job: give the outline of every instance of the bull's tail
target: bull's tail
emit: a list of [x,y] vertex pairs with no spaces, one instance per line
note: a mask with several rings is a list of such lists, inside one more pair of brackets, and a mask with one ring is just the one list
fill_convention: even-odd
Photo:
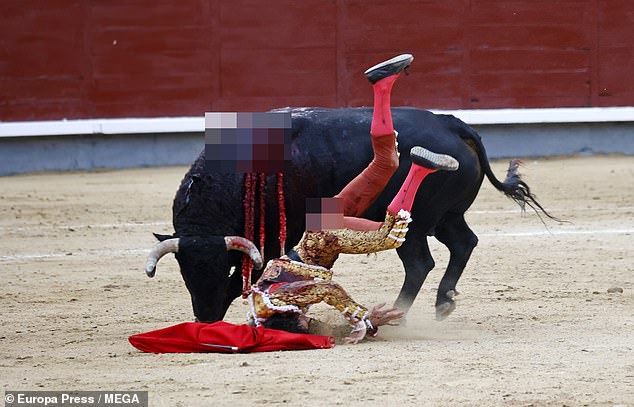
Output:
[[523,212],[529,206],[540,218],[542,214],[555,221],[561,222],[561,220],[551,215],[538,201],[536,196],[532,193],[530,188],[525,181],[523,181],[519,172],[519,168],[522,163],[520,159],[511,159],[505,180],[501,181],[496,178],[491,169],[486,151],[480,137],[473,129],[464,124],[464,131],[460,132],[462,138],[470,141],[475,148],[481,166],[486,176],[493,186],[519,205]]

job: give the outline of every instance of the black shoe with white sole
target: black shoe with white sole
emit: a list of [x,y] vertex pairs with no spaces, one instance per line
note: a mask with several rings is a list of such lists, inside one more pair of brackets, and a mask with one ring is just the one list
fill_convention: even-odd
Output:
[[373,66],[364,72],[365,75],[369,81],[373,84],[384,78],[401,72],[409,67],[414,58],[412,54],[403,54]]
[[415,146],[410,151],[410,157],[412,162],[423,167],[436,170],[455,171],[459,168],[459,164],[457,160],[451,156],[443,154],[437,154],[419,146]]

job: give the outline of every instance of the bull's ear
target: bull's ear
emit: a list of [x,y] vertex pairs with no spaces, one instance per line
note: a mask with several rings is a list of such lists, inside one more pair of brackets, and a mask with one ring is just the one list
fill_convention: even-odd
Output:
[[165,235],[154,233],[153,234],[155,237],[159,242],[162,241],[173,238],[175,236],[171,235]]

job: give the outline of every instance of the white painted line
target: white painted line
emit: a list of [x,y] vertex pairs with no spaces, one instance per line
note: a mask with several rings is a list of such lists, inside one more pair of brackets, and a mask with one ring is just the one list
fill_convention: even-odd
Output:
[[[100,229],[123,228],[144,228],[150,226],[172,226],[172,221],[159,221],[157,222],[131,222],[117,223],[95,224],[55,225],[10,226],[0,226],[0,232],[8,232],[37,231],[55,229],[53,230],[84,229]],[[589,208],[585,207],[575,208],[548,208],[548,211],[556,215],[563,213],[568,214],[582,212],[603,212],[607,213],[612,212],[627,212],[634,211],[634,207],[603,207]],[[474,210],[470,210],[466,212],[467,215],[500,214],[517,214],[522,215],[523,213],[527,216],[533,216],[533,212],[529,209],[523,212],[520,208],[514,208],[512,209]]]
[[[0,263],[7,262],[5,263],[47,259],[57,259],[65,257],[72,258],[105,258],[109,256],[127,257],[130,256],[140,257],[149,254],[150,248],[145,249],[110,249],[92,250],[84,252],[73,252],[71,256],[64,253],[43,253],[21,254],[0,256]],[[511,232],[479,233],[478,237],[523,237],[546,236],[573,235],[623,235],[634,234],[634,227],[627,229],[609,229],[587,230],[559,230],[549,231],[545,230],[539,231]]]
[[172,225],[172,222],[154,222],[132,223],[127,223],[105,224],[93,224],[71,225],[43,225],[21,226],[17,227],[9,226],[0,226],[0,231],[5,232],[12,232],[37,231],[54,229],[55,230],[67,230],[71,229],[75,230],[84,229],[101,229],[124,228],[130,228],[158,226]]
[[547,230],[523,232],[505,232],[483,233],[475,233],[480,237],[522,237],[545,236],[574,235],[594,235],[599,234],[606,235],[634,234],[634,228],[630,229],[616,229],[594,230]]
[[123,223],[105,224],[83,225],[68,225],[59,226],[57,227],[65,229],[70,228],[76,229],[87,228],[120,228],[132,227],[155,226],[159,226],[170,225],[173,223],[169,222],[162,221],[160,222],[138,222],[140,223],[132,222]]
[[[586,207],[574,208],[547,208],[548,212],[552,214],[561,213],[569,214],[579,212],[602,212],[606,213],[613,212],[627,212],[634,211],[634,207],[600,207],[590,208]],[[509,214],[507,213],[519,214],[523,213],[520,207],[512,209],[477,210],[468,210],[465,214]],[[523,212],[527,214],[532,214],[533,212],[529,207]]]
[[138,256],[143,254],[147,255],[150,251],[150,248],[146,249],[117,249],[93,250],[85,252],[74,252],[70,255],[66,254],[66,252],[60,253],[40,253],[17,255],[0,256],[0,262],[10,262],[28,260],[54,259],[65,258],[90,258],[94,257],[96,258],[112,256],[124,257],[129,256]]
[[[199,117],[183,117],[100,119],[39,121],[9,122],[0,122],[0,137],[20,137],[41,136],[107,134],[173,133],[194,132],[203,132],[205,128],[203,115]],[[431,110],[435,113],[451,114],[472,125],[521,124],[562,123],[598,123],[621,122],[634,122],[634,107],[622,107],[553,108],[527,109],[484,109],[462,110]]]

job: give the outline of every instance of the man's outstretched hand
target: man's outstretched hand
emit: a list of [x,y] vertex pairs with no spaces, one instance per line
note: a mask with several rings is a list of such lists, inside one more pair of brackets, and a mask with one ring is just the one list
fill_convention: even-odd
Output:
[[364,322],[360,321],[356,324],[349,336],[343,339],[345,344],[356,344],[363,340],[366,335],[366,333],[372,336],[376,336],[377,328],[382,325],[390,325],[392,326],[399,325],[399,321],[405,314],[405,312],[400,310],[396,307],[384,308],[386,304],[384,302],[373,307],[369,318],[374,330],[367,330]]
[[386,304],[384,302],[373,307],[370,317],[370,321],[375,328],[382,325],[390,325],[392,326],[399,325],[399,321],[405,314],[405,312],[398,309],[398,308],[393,306],[388,308],[384,308]]

